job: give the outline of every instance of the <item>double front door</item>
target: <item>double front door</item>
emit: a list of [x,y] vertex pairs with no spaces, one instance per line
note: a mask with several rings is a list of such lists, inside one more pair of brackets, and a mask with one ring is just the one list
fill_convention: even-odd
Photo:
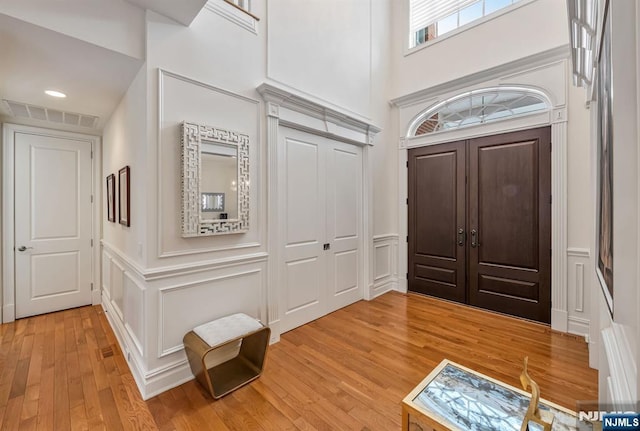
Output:
[[364,285],[362,246],[363,195],[362,190],[362,148],[281,126],[279,133],[278,168],[279,174],[279,235],[281,239],[279,272],[280,286],[281,331],[285,332],[359,300],[363,297]]
[[409,290],[543,322],[550,323],[551,220],[550,127],[536,129],[418,148],[409,150],[409,273]]

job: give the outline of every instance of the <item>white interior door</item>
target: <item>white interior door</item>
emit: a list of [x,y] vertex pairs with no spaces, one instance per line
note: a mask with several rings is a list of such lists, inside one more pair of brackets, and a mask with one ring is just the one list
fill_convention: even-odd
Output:
[[325,155],[320,138],[289,129],[283,129],[281,147],[281,188],[280,214],[282,214],[280,231],[283,242],[281,274],[282,333],[326,314],[326,289],[325,254],[323,250],[325,218]]
[[91,278],[92,272],[91,249],[91,191],[92,187],[91,168],[91,145],[84,141],[26,133],[15,133],[15,279],[16,317],[18,318],[91,304]]
[[326,204],[326,237],[330,245],[327,257],[327,274],[328,302],[329,312],[345,307],[363,298],[363,283],[361,271],[362,215],[362,148],[355,146],[329,140],[330,145],[327,149]]
[[316,319],[330,312],[363,298],[363,282],[361,274],[362,180],[362,152],[359,147],[344,144],[321,137],[282,127],[280,131],[279,171],[280,175],[279,191],[280,236],[282,244],[280,264],[281,314],[281,329],[285,332]]

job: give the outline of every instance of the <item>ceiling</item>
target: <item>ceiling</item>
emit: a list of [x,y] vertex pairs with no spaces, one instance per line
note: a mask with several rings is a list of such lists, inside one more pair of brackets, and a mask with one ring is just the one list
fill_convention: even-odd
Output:
[[[55,110],[99,117],[93,129],[94,133],[101,131],[140,68],[143,61],[7,16],[0,13],[0,94],[0,98]],[[12,121],[11,112],[5,103],[0,103],[0,115],[4,121]],[[46,89],[53,89],[66,93],[67,97],[61,100],[44,94]],[[60,129],[73,130],[78,128],[56,125]],[[47,124],[49,128],[54,124]]]
[[125,0],[129,3],[137,6],[143,9],[148,9],[168,17],[186,26],[190,25],[196,16],[206,4],[208,0]]
[[[143,64],[145,59],[139,59],[42,27],[0,13],[0,96],[0,121],[21,123],[65,130],[99,134],[102,130]],[[205,5],[208,0],[125,0],[130,4],[143,9],[148,9],[188,26]],[[66,98],[60,99],[45,95],[44,90],[57,90],[67,94]],[[48,118],[57,117],[60,121],[33,119],[39,115]],[[67,119],[79,119],[76,125],[65,124]],[[32,118],[19,117],[19,112]],[[2,99],[18,103],[6,103]],[[31,116],[30,111],[40,114]],[[83,127],[90,123],[93,127]]]

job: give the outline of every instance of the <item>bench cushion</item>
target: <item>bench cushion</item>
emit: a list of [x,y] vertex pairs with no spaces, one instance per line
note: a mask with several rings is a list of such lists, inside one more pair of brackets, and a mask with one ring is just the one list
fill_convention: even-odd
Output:
[[263,327],[259,321],[243,313],[236,313],[195,327],[193,331],[210,346],[213,347],[224,343],[230,340],[240,337],[257,330]]

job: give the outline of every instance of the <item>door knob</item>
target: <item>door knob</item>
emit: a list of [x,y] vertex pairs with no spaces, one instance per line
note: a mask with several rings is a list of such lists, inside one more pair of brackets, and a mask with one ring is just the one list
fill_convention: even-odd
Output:
[[33,247],[20,246],[19,248],[18,246],[18,251],[22,252],[27,250],[28,249],[33,249]]

